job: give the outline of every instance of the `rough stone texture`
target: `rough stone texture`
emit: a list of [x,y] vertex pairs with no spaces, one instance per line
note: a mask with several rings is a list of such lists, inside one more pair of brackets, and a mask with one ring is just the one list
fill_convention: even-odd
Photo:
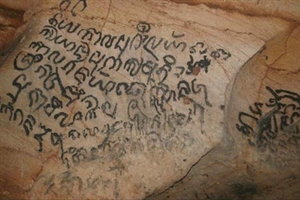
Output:
[[299,2],[295,1],[285,4],[279,0],[270,8],[267,1],[245,4],[245,1],[221,3],[217,1],[187,1],[182,4],[169,1],[143,1],[49,0],[42,3],[34,1],[0,1],[1,13],[0,86],[0,159],[0,198],[52,199],[56,198],[105,199],[216,199],[220,198],[249,199],[300,198],[299,168],[300,84],[299,56],[300,52]]
[[299,13],[300,2],[293,0],[238,0],[240,1],[232,0],[225,0],[221,1],[217,0],[170,0],[177,3],[182,3],[192,5],[204,4],[210,7],[215,8],[219,8],[224,9],[228,12],[240,12],[247,15],[252,16],[256,16],[273,17],[285,19],[299,22],[300,18],[300,11]]
[[[300,196],[299,183],[300,185],[299,174],[299,93],[300,80],[299,69],[299,56],[299,27],[295,26],[265,44],[265,48],[247,62],[238,73],[233,84],[233,89],[228,100],[228,107],[226,117],[226,136],[223,143],[194,166],[187,176],[160,194],[148,199],[223,199],[298,199]],[[257,91],[252,93],[248,91]]]

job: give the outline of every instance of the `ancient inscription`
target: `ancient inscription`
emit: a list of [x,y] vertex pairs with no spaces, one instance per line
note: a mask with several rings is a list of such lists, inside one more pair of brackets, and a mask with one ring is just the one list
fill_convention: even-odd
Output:
[[281,89],[274,89],[270,87],[266,87],[266,90],[270,93],[270,98],[265,102],[256,102],[250,107],[248,112],[240,112],[238,116],[239,123],[236,126],[237,130],[243,134],[247,139],[249,144],[256,147],[259,152],[269,152],[273,154],[280,155],[293,154],[299,158],[300,130],[300,94],[292,91]]
[[[47,148],[59,148],[61,161],[68,168],[93,160],[107,157],[118,158],[124,155],[145,152],[155,153],[161,150],[171,151],[182,150],[194,143],[194,138],[187,127],[191,127],[200,134],[202,133],[206,110],[212,107],[209,96],[209,88],[201,79],[201,75],[210,73],[210,69],[215,62],[226,62],[231,56],[230,52],[222,48],[213,49],[200,39],[189,44],[185,39],[185,34],[169,29],[169,37],[162,37],[153,33],[153,25],[145,21],[135,22],[135,34],[123,34],[111,33],[107,30],[101,30],[76,22],[76,16],[87,8],[88,2],[84,0],[72,1],[64,0],[59,3],[59,12],[53,14],[39,31],[39,36],[36,40],[28,41],[28,47],[18,52],[12,64],[18,74],[11,82],[13,89],[6,94],[6,98],[1,98],[0,114],[6,115],[8,120],[24,130],[26,136],[35,140],[37,144],[36,150],[41,153]],[[70,12],[73,16],[66,18],[65,12]],[[22,108],[25,104],[30,110]],[[238,127],[241,131],[246,128]],[[243,131],[246,135],[251,133]],[[181,55],[179,60],[176,55]]]
[[[44,196],[53,192],[62,194],[71,195],[76,191],[80,192],[84,191],[88,191],[92,192],[94,190],[100,190],[105,191],[109,188],[113,190],[115,198],[117,197],[119,188],[118,187],[118,179],[111,179],[105,178],[101,175],[96,175],[91,177],[85,178],[80,177],[76,172],[65,171],[65,172],[58,174],[54,174],[44,175],[40,176],[37,180],[37,185],[39,185],[39,190],[44,192]],[[111,170],[115,170],[114,168]]]

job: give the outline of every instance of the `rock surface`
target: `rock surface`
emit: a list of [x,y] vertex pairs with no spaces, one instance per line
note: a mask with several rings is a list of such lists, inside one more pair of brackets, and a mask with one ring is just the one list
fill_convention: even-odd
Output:
[[[299,198],[300,130],[300,75],[299,56],[300,52],[299,3],[295,1],[285,5],[280,0],[269,9],[267,1],[258,1],[258,5],[229,2],[225,4],[215,1],[188,1],[181,5],[179,1],[143,1],[49,0],[41,3],[34,1],[17,1],[13,4],[9,1],[1,0],[1,22],[0,77],[0,139],[0,197],[12,199],[18,198],[33,199],[165,199],[268,198]],[[248,15],[251,10],[256,10],[252,16]],[[263,11],[269,16],[262,16]]]

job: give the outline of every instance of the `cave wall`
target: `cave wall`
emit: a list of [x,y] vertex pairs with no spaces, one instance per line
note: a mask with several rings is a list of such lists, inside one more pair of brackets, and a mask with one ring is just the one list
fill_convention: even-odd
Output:
[[205,199],[229,198],[234,199],[291,199],[300,197],[299,185],[300,95],[299,39],[300,33],[299,25],[300,5],[298,1],[207,1],[203,0],[185,1],[143,1],[49,0],[42,3],[34,1],[1,1],[0,2],[0,86],[0,159],[0,198],[51,199]]

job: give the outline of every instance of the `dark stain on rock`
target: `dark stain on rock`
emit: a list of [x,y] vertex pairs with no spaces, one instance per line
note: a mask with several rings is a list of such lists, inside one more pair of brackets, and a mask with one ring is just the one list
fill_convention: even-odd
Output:
[[225,108],[225,106],[224,105],[220,105],[220,110],[222,110],[222,112]]
[[232,189],[232,192],[240,199],[252,199],[252,196],[258,192],[257,190],[257,186],[256,185],[252,183],[247,183],[248,182],[244,183],[236,183],[231,185]]

